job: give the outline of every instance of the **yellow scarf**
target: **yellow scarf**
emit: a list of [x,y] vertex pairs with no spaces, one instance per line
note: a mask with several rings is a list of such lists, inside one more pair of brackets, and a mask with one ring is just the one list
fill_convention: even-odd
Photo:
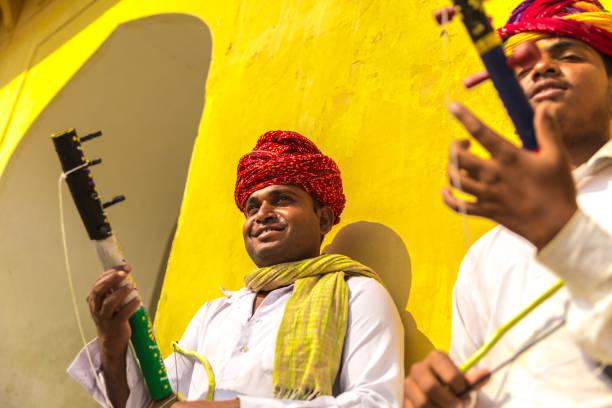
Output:
[[340,365],[342,349],[347,326],[348,304],[348,289],[345,282],[345,275],[370,277],[382,283],[377,274],[369,268],[343,255],[322,255],[311,259],[260,268],[244,277],[245,285],[254,292],[269,291],[295,283],[292,294],[287,303],[277,336],[273,374],[274,397],[285,399],[309,400],[321,395],[331,395],[334,382]]

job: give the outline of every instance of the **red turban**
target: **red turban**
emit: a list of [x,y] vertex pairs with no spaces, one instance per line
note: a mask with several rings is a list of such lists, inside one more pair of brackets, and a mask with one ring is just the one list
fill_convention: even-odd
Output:
[[518,45],[527,41],[532,41],[549,36],[564,37],[573,37],[588,44],[603,54],[612,55],[612,14],[604,10],[600,2],[596,0],[525,0],[513,11],[506,25],[498,29],[498,33],[506,43],[506,51],[509,52]]
[[269,131],[260,137],[253,150],[242,157],[239,162],[234,196],[238,208],[244,212],[247,199],[253,192],[271,185],[295,185],[301,188],[321,203],[330,207],[335,217],[335,223],[339,222],[341,213],[345,205],[345,201],[339,169],[332,159],[322,154],[313,142],[296,132],[288,131]]

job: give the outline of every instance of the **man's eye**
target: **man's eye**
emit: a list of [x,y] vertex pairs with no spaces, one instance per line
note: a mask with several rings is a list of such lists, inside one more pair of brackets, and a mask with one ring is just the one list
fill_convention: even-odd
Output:
[[531,70],[531,68],[527,68],[529,69],[522,69],[518,71],[517,70],[516,76],[520,79],[521,79],[527,75]]
[[514,69],[514,71],[516,76],[520,79],[521,79],[531,72],[533,68],[533,66],[519,66]]
[[254,205],[251,205],[246,207],[245,212],[248,216],[252,215],[256,213],[258,209],[258,207]]
[[292,202],[292,199],[288,196],[279,196],[276,200],[277,204],[278,203],[284,204]]
[[560,57],[559,59],[563,61],[582,61],[582,58],[579,56],[575,54],[565,54],[561,56]]

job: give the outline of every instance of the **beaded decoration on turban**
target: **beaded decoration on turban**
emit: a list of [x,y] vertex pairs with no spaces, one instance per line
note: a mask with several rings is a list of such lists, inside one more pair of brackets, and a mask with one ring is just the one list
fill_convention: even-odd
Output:
[[331,208],[335,218],[334,224],[339,222],[341,213],[345,205],[345,201],[339,169],[332,159],[322,154],[313,142],[296,132],[288,131],[269,131],[260,137],[253,150],[242,157],[239,162],[234,197],[238,208],[244,212],[247,199],[253,192],[271,185],[295,185],[301,188],[321,203]]
[[560,37],[572,37],[582,41],[604,54],[612,55],[612,14],[604,10],[600,2],[596,0],[525,0],[513,11],[505,26],[501,27],[496,31],[505,42],[505,50],[508,55],[520,44],[530,41],[534,41],[551,36]]

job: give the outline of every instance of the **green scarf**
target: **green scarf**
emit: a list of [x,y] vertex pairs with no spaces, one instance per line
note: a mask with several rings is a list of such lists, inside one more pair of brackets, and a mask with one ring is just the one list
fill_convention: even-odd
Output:
[[321,395],[331,395],[334,382],[340,365],[342,349],[347,326],[348,306],[348,289],[345,282],[345,275],[371,277],[381,282],[377,274],[369,268],[343,255],[322,255],[311,259],[260,268],[245,276],[245,285],[254,292],[272,290],[295,283],[293,292],[287,303],[277,336],[273,374],[274,397],[285,399],[309,400]]

